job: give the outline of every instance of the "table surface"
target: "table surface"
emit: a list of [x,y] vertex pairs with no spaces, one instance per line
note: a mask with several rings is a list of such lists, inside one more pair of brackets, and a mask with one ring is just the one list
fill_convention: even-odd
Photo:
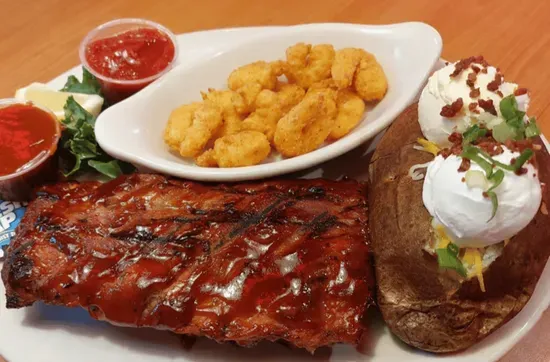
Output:
[[[0,89],[0,98],[13,96],[15,89],[35,81],[45,82],[78,63],[77,49],[80,41],[90,29],[109,20],[122,17],[143,17],[162,23],[176,33],[227,27],[262,25],[286,25],[315,22],[342,22],[380,24],[408,21],[421,21],[431,24],[441,33],[444,43],[443,58],[454,59],[481,54],[493,64],[501,68],[507,79],[530,89],[532,98],[530,113],[536,115],[545,134],[550,136],[550,96],[544,93],[550,80],[550,20],[550,1],[528,0],[469,0],[465,1],[401,0],[383,1],[361,0],[206,0],[199,1],[189,0],[105,0],[85,1],[63,0],[0,0],[0,57],[2,61]],[[501,360],[508,362],[526,360],[531,362],[550,361],[550,345],[546,342],[550,331],[550,311],[546,311],[540,323]]]

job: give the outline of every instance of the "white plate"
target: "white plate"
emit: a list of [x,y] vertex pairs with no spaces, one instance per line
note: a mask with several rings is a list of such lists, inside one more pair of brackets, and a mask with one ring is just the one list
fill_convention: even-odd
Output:
[[[153,84],[129,99],[110,108],[101,114],[96,123],[96,138],[101,147],[112,156],[160,173],[201,181],[238,181],[265,178],[304,169],[336,157],[360,145],[380,132],[414,99],[440,55],[442,44],[439,32],[424,23],[404,23],[395,25],[375,26],[347,24],[312,24],[281,28],[276,34],[258,35],[254,39],[222,51],[211,57],[181,64]],[[286,48],[301,41],[311,43],[331,43],[337,49],[345,47],[361,47],[375,54],[384,69],[388,79],[389,89],[384,99],[365,115],[363,120],[350,134],[339,140],[304,155],[288,159],[272,158],[272,161],[253,166],[236,168],[205,168],[196,166],[192,159],[184,159],[169,151],[163,140],[163,133],[170,112],[181,105],[201,100],[200,91],[210,88],[222,89],[227,88],[226,79],[234,68],[259,60],[271,61],[284,58]],[[184,48],[181,56],[185,56]]]
[[[0,282],[0,354],[10,362],[98,362],[155,362],[258,361],[354,361],[387,362],[402,361],[489,362],[498,360],[534,326],[550,302],[550,269],[547,265],[530,301],[518,315],[495,333],[467,351],[456,355],[440,356],[425,353],[408,347],[392,336],[376,312],[372,310],[368,329],[369,339],[365,348],[366,354],[360,354],[350,347],[337,345],[330,356],[320,350],[321,357],[313,358],[303,351],[291,351],[286,347],[271,343],[264,343],[252,349],[237,348],[229,345],[219,345],[207,339],[199,339],[191,350],[184,350],[179,336],[166,332],[147,329],[133,329],[117,327],[93,320],[85,310],[48,306],[39,303],[32,307],[16,310],[5,310],[5,289]],[[219,30],[180,35],[178,39],[180,49],[186,49],[186,62],[214,56],[219,50],[260,34],[274,34],[281,30],[277,27],[263,27]],[[304,171],[296,176],[337,178],[344,175],[360,179],[366,179],[369,155],[381,136],[377,136],[373,141],[316,168]],[[81,74],[80,67],[76,67],[50,82],[53,87],[61,88],[69,74]]]

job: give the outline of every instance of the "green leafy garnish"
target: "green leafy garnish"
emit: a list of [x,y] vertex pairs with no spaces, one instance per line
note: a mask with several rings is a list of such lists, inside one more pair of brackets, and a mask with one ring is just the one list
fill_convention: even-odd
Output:
[[502,182],[504,178],[505,175],[503,170],[502,172],[500,169],[493,173],[489,179],[492,183],[492,185],[489,189],[488,191],[492,191],[498,187]]
[[507,140],[520,140],[540,135],[540,131],[537,125],[534,117],[530,118],[527,124],[524,120],[525,112],[519,110],[518,108],[517,101],[514,95],[510,95],[503,98],[499,105],[501,114],[506,121],[494,127],[493,132],[493,137],[499,142],[504,142]]
[[487,194],[492,204],[492,214],[490,218],[487,222],[489,222],[495,217],[498,207],[498,199],[496,193],[493,191],[487,191]]
[[487,133],[487,129],[483,128],[481,128],[477,125],[472,125],[474,126],[469,127],[463,135],[463,145],[468,145],[473,142],[474,142],[478,139],[485,136]]
[[501,100],[499,105],[500,111],[504,119],[511,120],[517,118],[523,118],[525,113],[518,110],[518,106],[517,101],[513,94],[505,97]]
[[499,142],[503,143],[508,140],[516,137],[516,130],[507,123],[503,122],[493,127],[492,134],[494,139]]
[[513,165],[513,170],[515,171],[519,171],[524,164],[532,157],[534,153],[533,150],[528,148],[529,149],[525,149],[515,161]]
[[493,170],[492,164],[481,156],[481,150],[473,146],[465,146],[462,151],[461,157],[469,159],[473,161],[479,165],[485,172],[488,179],[491,177]]
[[90,73],[87,69],[83,67],[83,71],[82,82],[81,82],[73,75],[69,76],[64,86],[60,91],[76,93],[93,94],[102,96],[101,87],[100,83],[95,76]]
[[446,248],[440,248],[435,250],[437,255],[439,265],[441,268],[454,270],[463,277],[467,276],[466,270],[459,258],[458,259],[459,250],[458,246],[450,242]]
[[64,107],[65,114],[65,118],[62,122],[65,126],[60,144],[63,149],[74,158],[71,167],[64,170],[64,175],[68,177],[82,171],[87,171],[94,170],[110,178],[116,178],[125,171],[131,172],[133,167],[120,161],[115,160],[105,153],[98,145],[94,133],[95,117],[78,104],[73,97],[69,97]]
[[536,122],[536,121],[535,117],[531,117],[525,129],[525,136],[528,138],[535,137],[541,134],[540,130]]

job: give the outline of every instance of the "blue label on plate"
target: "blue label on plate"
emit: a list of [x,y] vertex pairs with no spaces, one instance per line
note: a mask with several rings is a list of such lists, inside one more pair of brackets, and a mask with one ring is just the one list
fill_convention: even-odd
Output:
[[18,202],[4,201],[0,200],[0,260],[5,256],[5,250],[15,235],[15,229],[19,224],[24,214],[27,203],[25,202]]

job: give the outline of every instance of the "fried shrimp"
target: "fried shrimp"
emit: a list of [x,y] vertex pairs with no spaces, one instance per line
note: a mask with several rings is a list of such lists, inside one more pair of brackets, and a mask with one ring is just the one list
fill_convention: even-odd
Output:
[[333,128],[330,134],[330,138],[335,139],[341,138],[349,133],[362,119],[365,109],[365,104],[361,97],[347,89],[339,90],[336,102],[337,106],[337,114],[335,119]]
[[168,121],[164,134],[164,142],[174,151],[179,152],[180,143],[192,123],[194,114],[203,104],[203,102],[194,102],[196,103],[187,104],[179,107],[173,110],[170,115]]
[[209,89],[208,92],[201,92],[202,98],[205,100],[211,101],[221,112],[223,119],[223,124],[216,134],[217,138],[223,136],[236,133],[241,130],[241,124],[247,109],[247,107],[242,96],[238,93],[231,90],[219,90]]
[[363,49],[357,48],[344,48],[336,51],[334,61],[331,68],[331,74],[335,84],[340,89],[344,89],[350,87],[353,82],[355,74],[361,60],[366,53]]
[[248,130],[252,130],[261,132],[266,135],[269,141],[272,142],[278,121],[293,107],[301,101],[306,92],[300,87],[294,84],[284,84],[279,86],[279,91],[275,92],[268,90],[263,90],[258,96],[256,100],[256,111],[254,112],[242,122],[242,128]]
[[332,129],[333,121],[337,111],[335,100],[333,94],[328,90],[321,90],[307,94],[303,100],[293,108],[278,122],[274,137],[274,143],[277,150],[283,155],[287,157],[292,157],[307,153],[316,149],[326,140]]
[[215,153],[213,149],[208,149],[198,156],[196,157],[195,162],[198,166],[203,167],[217,167],[218,165],[217,161],[215,157]]
[[291,83],[296,83],[301,87],[307,89],[313,84],[321,80],[329,78],[331,74],[331,69],[335,54],[333,46],[329,44],[321,44],[313,46],[303,43],[298,43],[293,46],[289,47],[286,52],[286,56],[287,62],[284,71],[286,76]]
[[243,131],[236,134],[225,136],[216,140],[214,146],[214,157],[220,167],[238,167],[249,166],[258,164],[268,157],[271,151],[271,147],[267,138],[263,133],[255,131]]
[[367,52],[363,52],[366,54],[362,57],[356,72],[353,86],[358,95],[364,100],[368,102],[381,100],[386,94],[388,86],[387,79],[381,66],[373,55]]
[[240,94],[244,100],[248,112],[253,111],[256,97],[263,89],[273,90],[277,83],[278,76],[282,74],[284,65],[282,61],[270,62],[258,61],[238,68],[232,71],[228,78],[228,85],[230,89]]
[[199,154],[212,137],[215,131],[222,124],[222,117],[219,109],[210,102],[201,102],[183,106],[173,111],[170,117],[165,133],[165,140],[172,150],[176,150],[184,157],[193,157]]

